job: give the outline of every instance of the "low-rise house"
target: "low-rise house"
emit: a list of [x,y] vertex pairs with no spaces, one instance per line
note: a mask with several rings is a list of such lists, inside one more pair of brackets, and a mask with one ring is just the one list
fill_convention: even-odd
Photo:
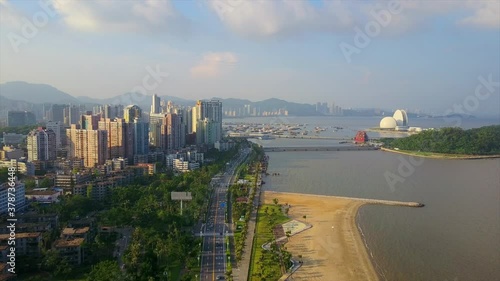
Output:
[[147,174],[150,175],[156,174],[156,163],[141,163],[137,164],[138,167],[142,167],[146,168]]
[[[39,223],[17,223],[16,226],[16,232],[47,232],[52,230],[51,226],[49,222],[43,222]],[[5,223],[0,224],[0,234],[6,234],[10,233],[10,230],[6,227],[10,224],[7,222],[3,222]]]
[[68,240],[74,238],[83,238],[87,243],[88,239],[89,231],[90,228],[88,226],[86,227],[78,228],[74,228],[68,227],[63,229],[61,234],[61,238]]
[[0,263],[4,263],[7,262],[7,256],[9,248],[9,246],[7,245],[0,245]]
[[200,167],[199,163],[195,162],[184,161],[184,159],[182,158],[180,159],[174,159],[173,166],[174,171],[181,172],[188,172],[192,170],[198,169]]
[[[39,232],[31,232],[29,233],[16,233],[15,237],[16,245],[15,243],[16,251],[16,255],[27,255],[31,257],[35,257],[39,256],[41,252],[42,238],[42,234]],[[10,238],[10,234],[0,234],[0,245],[7,245]]]
[[21,174],[24,174],[29,176],[33,176],[35,172],[35,167],[33,163],[29,162],[24,162],[14,159],[10,159],[12,160],[0,160],[0,168],[4,168],[15,167],[17,172]]
[[89,194],[91,198],[95,200],[102,200],[104,199],[110,194],[111,190],[116,184],[114,181],[102,181],[98,182],[95,182],[87,184],[73,186],[73,195],[89,196]]
[[8,271],[9,267],[6,263],[0,263],[0,281],[17,280],[17,274],[14,274]]
[[54,245],[54,249],[58,251],[61,257],[66,259],[70,264],[75,265],[80,265],[84,262],[85,252],[83,247],[85,240],[84,238],[72,238],[68,239],[60,239],[55,241]]
[[50,229],[54,229],[58,227],[59,219],[57,214],[50,213],[48,214],[41,214],[33,212],[28,212],[30,213],[25,213],[17,216],[18,223],[43,223],[45,222],[50,223]]
[[97,225],[96,220],[91,213],[90,213],[88,217],[79,219],[73,220],[68,221],[68,225],[66,225],[70,228],[83,228],[88,227],[89,231],[88,229],[87,239],[90,240],[94,238],[97,231],[96,227]]
[[9,160],[13,159],[17,160],[23,157],[24,155],[24,151],[21,149],[15,148],[12,146],[4,146],[2,150],[0,150],[0,160],[6,159]]
[[84,172],[86,173],[66,174],[58,174],[56,175],[55,184],[56,187],[65,188],[71,188],[71,187],[76,185],[85,184],[91,181],[92,179],[92,175],[88,172]]
[[17,181],[14,186],[15,190],[14,192],[9,192],[9,187],[11,189],[10,182],[6,182],[0,185],[0,214],[8,213],[8,203],[9,193],[14,194],[15,198],[15,206],[16,212],[22,211],[26,207],[25,198],[25,184]]
[[248,201],[249,200],[245,197],[238,197],[236,200],[237,203],[247,203]]
[[26,199],[30,202],[36,202],[44,204],[50,204],[59,202],[59,196],[61,196],[61,192],[60,191],[48,190],[29,190],[31,191],[26,191],[25,194]]

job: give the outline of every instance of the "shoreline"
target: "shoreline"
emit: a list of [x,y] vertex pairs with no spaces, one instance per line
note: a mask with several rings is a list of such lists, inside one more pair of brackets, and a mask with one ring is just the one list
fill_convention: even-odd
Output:
[[438,159],[464,160],[490,159],[493,159],[500,158],[500,155],[470,155],[456,154],[456,156],[453,154],[434,153],[430,152],[429,151],[430,155],[422,155],[415,152],[404,150],[397,150],[381,147],[380,150],[382,151],[412,156],[425,158]]
[[[294,280],[303,280],[374,281],[380,281],[380,276],[376,268],[376,263],[372,259],[368,248],[360,230],[357,219],[360,207],[371,204],[395,205],[400,206],[418,207],[411,205],[416,202],[404,202],[357,198],[269,191],[263,191],[261,204],[272,204],[273,199],[277,198],[280,204],[289,203],[291,207],[288,215],[291,219],[299,220],[312,225],[312,228],[295,235],[285,244],[295,260],[299,259],[297,255],[302,255],[303,264],[293,275]],[[402,205],[398,203],[407,203],[407,205]]]

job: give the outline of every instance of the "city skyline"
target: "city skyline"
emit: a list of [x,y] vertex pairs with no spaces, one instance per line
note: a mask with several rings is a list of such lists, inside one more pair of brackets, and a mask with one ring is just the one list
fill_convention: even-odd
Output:
[[[182,1],[108,2],[107,6],[98,1],[81,2],[47,1],[45,6],[33,1],[8,1],[2,0],[0,43],[0,82],[16,81],[49,84],[74,96],[107,98],[142,88],[148,94],[169,95],[195,100],[215,97],[260,100],[272,97],[303,103],[333,100],[344,107],[407,108],[420,108],[442,113],[458,104],[463,104],[484,80],[496,91],[486,101],[481,100],[475,112],[498,114],[500,102],[498,92],[500,49],[499,27],[500,1],[446,1],[436,5],[423,1],[383,2],[307,1]],[[36,32],[28,36],[23,35],[28,22],[32,23],[37,19]],[[376,36],[368,36],[370,26],[375,27]],[[399,8],[392,10],[388,3],[400,4]],[[368,41],[360,45],[363,34]]]

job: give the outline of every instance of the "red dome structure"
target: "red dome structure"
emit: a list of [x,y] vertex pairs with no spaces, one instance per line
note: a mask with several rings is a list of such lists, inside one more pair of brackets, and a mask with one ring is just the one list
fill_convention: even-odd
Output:
[[367,142],[369,140],[367,135],[365,131],[358,131],[354,139],[354,141],[356,144],[363,143]]

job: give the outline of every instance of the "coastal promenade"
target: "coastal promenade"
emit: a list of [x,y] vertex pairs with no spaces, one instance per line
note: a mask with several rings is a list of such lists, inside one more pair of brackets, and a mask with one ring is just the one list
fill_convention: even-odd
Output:
[[[248,223],[247,234],[245,241],[245,246],[243,252],[241,261],[236,266],[233,271],[233,277],[235,281],[247,281],[249,272],[252,255],[252,251],[255,233],[257,215],[259,203],[261,200],[261,187],[257,187],[255,196],[253,202],[252,213],[251,211],[250,219]],[[259,179],[260,181],[260,174]]]

